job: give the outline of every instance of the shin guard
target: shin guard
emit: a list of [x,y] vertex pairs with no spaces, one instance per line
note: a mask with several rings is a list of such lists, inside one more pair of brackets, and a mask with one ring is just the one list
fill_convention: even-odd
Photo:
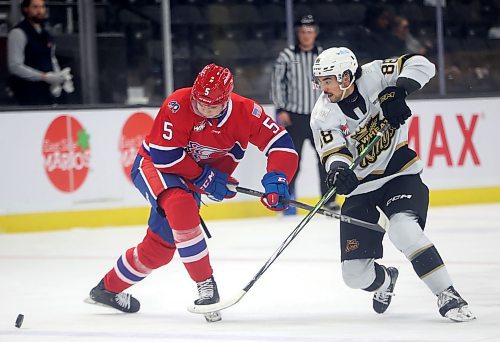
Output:
[[173,188],[165,191],[159,198],[159,203],[165,212],[167,218],[173,233],[174,238],[181,260],[184,264],[191,278],[197,282],[204,281],[212,275],[213,271],[210,263],[208,249],[206,242],[201,229],[199,213],[198,207],[192,195],[181,189],[177,188]]
[[175,251],[175,247],[165,242],[156,234],[148,228],[146,236],[138,246],[129,249],[121,256],[120,256],[112,270],[109,271],[104,278],[105,289],[111,292],[118,293],[137,283],[142,280],[154,270],[168,263],[172,258]]

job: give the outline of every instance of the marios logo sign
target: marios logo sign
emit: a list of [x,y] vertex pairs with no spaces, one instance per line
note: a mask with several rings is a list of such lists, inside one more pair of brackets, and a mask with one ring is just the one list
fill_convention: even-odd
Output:
[[121,155],[121,163],[127,178],[130,179],[130,172],[138,150],[141,145],[144,138],[149,132],[151,130],[153,123],[153,118],[149,115],[143,112],[137,112],[132,115],[129,118],[126,122],[122,130],[122,134],[120,138],[119,147]]
[[83,183],[88,173],[90,157],[89,135],[79,122],[71,116],[64,115],[58,117],[52,121],[47,130],[43,142],[42,151],[44,158],[44,166],[49,179],[56,188],[64,192],[72,192],[77,190]]

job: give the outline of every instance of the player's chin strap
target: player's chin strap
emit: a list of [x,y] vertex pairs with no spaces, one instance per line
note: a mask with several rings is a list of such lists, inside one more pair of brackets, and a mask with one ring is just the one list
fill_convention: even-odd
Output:
[[[218,303],[207,305],[192,305],[187,308],[189,312],[200,314],[205,314],[222,310],[232,306],[239,302],[244,296],[253,286],[257,281],[267,270],[274,262],[283,251],[293,240],[313,217],[328,201],[336,192],[336,187],[332,187],[327,192],[306,216],[301,221],[293,231],[289,235],[281,245],[266,262],[247,285],[235,295],[233,297],[226,300],[222,300]],[[383,136],[390,126],[386,121],[382,121],[384,125],[368,145],[362,151],[349,167],[352,171],[361,163],[362,159],[366,156]]]
[[355,80],[355,78],[354,76],[350,83],[347,87],[343,87],[339,85],[340,89],[340,90],[344,91],[342,92],[342,96],[340,100],[338,101],[342,101],[345,97],[345,94],[348,89],[352,86]]
[[[389,226],[389,221],[387,217],[381,211],[377,206],[380,213],[379,219],[377,223],[372,223],[361,220],[326,209],[322,208],[317,211],[317,213],[331,218],[335,218],[341,221],[361,227],[380,232],[385,233]],[[259,191],[247,188],[234,185],[232,184],[227,187],[232,191],[249,195],[261,198],[265,195],[264,193]],[[313,210],[313,206],[300,202],[293,200],[289,200],[283,199],[280,201],[287,203],[291,206],[309,211]]]

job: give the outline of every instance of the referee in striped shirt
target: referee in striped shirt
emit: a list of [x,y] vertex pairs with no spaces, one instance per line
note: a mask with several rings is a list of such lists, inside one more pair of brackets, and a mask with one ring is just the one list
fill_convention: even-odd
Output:
[[[310,115],[315,103],[321,92],[312,87],[312,67],[316,57],[323,51],[322,47],[316,45],[316,40],[319,30],[312,15],[305,15],[295,24],[295,30],[298,43],[294,46],[290,46],[281,51],[274,65],[271,88],[271,98],[276,110],[277,121],[286,129],[292,138],[300,158],[304,141],[308,139],[314,148],[313,136],[310,126]],[[318,166],[320,177],[320,184],[322,196],[329,190],[325,181],[327,172],[318,159]],[[336,210],[340,209],[332,198],[326,206],[330,209]],[[295,197],[295,177],[289,184],[290,193]],[[296,213],[296,208],[290,207],[284,215],[292,215]]]

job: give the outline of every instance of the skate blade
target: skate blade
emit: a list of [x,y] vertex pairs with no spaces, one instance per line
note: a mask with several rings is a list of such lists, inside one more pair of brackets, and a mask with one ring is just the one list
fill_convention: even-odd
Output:
[[213,312],[217,312],[230,307],[234,305],[240,301],[247,292],[245,289],[239,291],[236,295],[231,298],[227,300],[223,300],[217,303],[205,305],[192,305],[187,308],[188,312],[199,314],[204,314]]
[[212,312],[204,314],[205,320],[210,323],[217,322],[217,321],[221,321],[222,317],[221,318],[221,313],[218,311],[214,312]]
[[122,312],[122,311],[115,308],[111,306],[104,304],[95,301],[89,297],[88,297],[83,300],[85,303],[94,305],[109,309],[110,309],[113,311],[115,311]]
[[476,319],[476,317],[469,309],[467,305],[466,305],[462,307],[449,310],[445,315],[445,317],[455,322],[467,322]]
[[88,304],[101,305],[103,305],[95,301],[89,297],[88,297],[84,299],[84,302]]

